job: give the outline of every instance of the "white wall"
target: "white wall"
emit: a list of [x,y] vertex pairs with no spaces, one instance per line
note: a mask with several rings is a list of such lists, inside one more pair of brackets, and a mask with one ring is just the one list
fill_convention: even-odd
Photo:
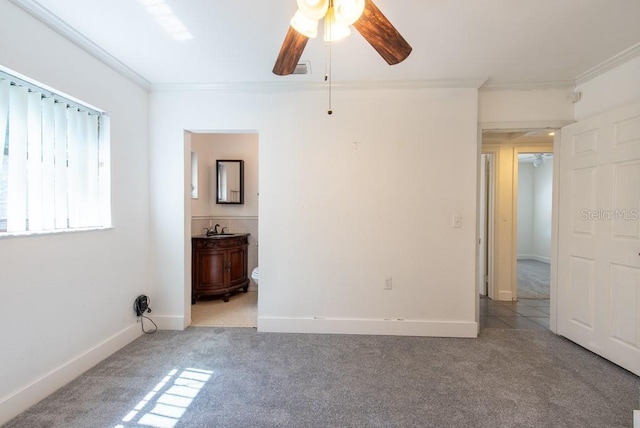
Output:
[[479,94],[479,121],[483,124],[485,129],[503,128],[507,127],[516,128],[536,127],[540,125],[549,126],[556,124],[564,124],[573,122],[574,116],[574,107],[569,101],[569,96],[573,92],[571,88],[559,88],[557,89],[542,89],[520,90],[511,89],[497,90],[481,90]]
[[536,260],[549,263],[551,258],[552,209],[553,175],[553,158],[548,158],[542,166],[534,168],[533,181],[534,192],[533,195],[533,255]]
[[518,167],[518,189],[517,211],[518,215],[517,222],[517,250],[518,258],[529,258],[533,253],[534,230],[533,226],[534,220],[534,169],[531,163],[523,162],[519,162]]
[[[152,235],[153,261],[152,277],[153,293],[162,297],[155,312],[164,328],[182,328],[191,314],[184,287],[190,279],[185,257],[189,242],[183,230],[185,198],[182,139],[184,130],[257,129],[260,139],[260,273],[259,330],[308,331],[467,336],[475,336],[475,239],[477,147],[477,90],[471,89],[334,90],[332,117],[326,114],[326,92],[313,90],[288,92],[160,91],[151,94],[152,127],[151,168]],[[462,229],[452,228],[452,215],[462,215]],[[386,276],[393,276],[394,290],[383,291]]]
[[529,259],[550,263],[551,250],[552,191],[553,185],[553,162],[550,157],[541,167],[535,167],[529,162],[519,162],[518,169],[518,204],[517,208],[518,216],[518,234],[517,238],[518,244],[518,259]]
[[[209,133],[191,133],[191,143],[192,151],[199,153],[199,187],[201,191],[197,200],[191,200],[192,216],[243,217],[258,217],[258,133],[236,133],[232,134],[226,133],[215,134]],[[244,204],[238,205],[216,204],[216,161],[225,159],[244,160]]]
[[111,141],[113,230],[20,238],[0,239],[0,336],[3,342],[0,357],[0,425],[139,335],[141,330],[132,308],[134,297],[148,290],[148,94],[27,15],[8,1],[0,1],[0,64],[109,112],[111,116]]

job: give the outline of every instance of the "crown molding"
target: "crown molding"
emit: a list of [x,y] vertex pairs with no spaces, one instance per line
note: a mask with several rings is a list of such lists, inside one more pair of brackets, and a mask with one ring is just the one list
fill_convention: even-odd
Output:
[[572,80],[559,80],[557,81],[524,82],[503,83],[505,82],[487,82],[479,89],[482,91],[515,90],[535,90],[558,89],[575,89],[575,82]]
[[9,0],[14,4],[53,30],[117,72],[133,82],[145,90],[149,90],[151,85],[148,81],[93,42],[34,0]]
[[615,55],[596,66],[576,77],[576,85],[581,85],[603,74],[608,71],[613,69],[639,56],[640,56],[640,43],[635,45]]
[[480,122],[479,125],[481,130],[524,130],[545,129],[552,130],[559,129],[576,122],[572,120],[551,120],[549,121],[525,121],[503,122]]
[[[325,90],[328,86],[328,82],[306,81],[273,81],[269,82],[247,82],[219,83],[165,83],[151,84],[150,88],[151,92],[173,92],[208,91],[251,92],[287,92],[317,90]],[[444,88],[449,89],[479,89],[487,79],[475,79],[427,80],[389,81],[363,81],[331,82],[332,89],[357,90],[404,89]]]

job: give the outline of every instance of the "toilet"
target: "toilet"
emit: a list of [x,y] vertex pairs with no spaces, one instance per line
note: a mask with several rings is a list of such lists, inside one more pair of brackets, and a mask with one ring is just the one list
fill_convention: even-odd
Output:
[[251,277],[257,286],[258,285],[259,269],[257,266],[256,268],[254,268],[252,272]]

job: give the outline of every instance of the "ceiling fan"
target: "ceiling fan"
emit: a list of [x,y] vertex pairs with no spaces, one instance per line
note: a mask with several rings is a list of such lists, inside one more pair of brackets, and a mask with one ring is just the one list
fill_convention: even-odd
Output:
[[316,38],[320,19],[324,19],[324,39],[329,42],[338,40],[349,34],[349,27],[353,26],[371,45],[389,65],[398,64],[407,58],[413,49],[391,23],[371,0],[297,0],[298,10],[292,19],[290,26],[273,69],[273,73],[277,75],[289,75],[293,73],[303,52],[309,38]]

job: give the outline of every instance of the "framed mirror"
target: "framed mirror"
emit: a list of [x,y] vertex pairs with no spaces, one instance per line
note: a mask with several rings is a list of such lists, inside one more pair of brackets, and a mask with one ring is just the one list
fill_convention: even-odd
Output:
[[244,160],[217,160],[216,163],[217,192],[216,201],[217,204],[244,204]]

